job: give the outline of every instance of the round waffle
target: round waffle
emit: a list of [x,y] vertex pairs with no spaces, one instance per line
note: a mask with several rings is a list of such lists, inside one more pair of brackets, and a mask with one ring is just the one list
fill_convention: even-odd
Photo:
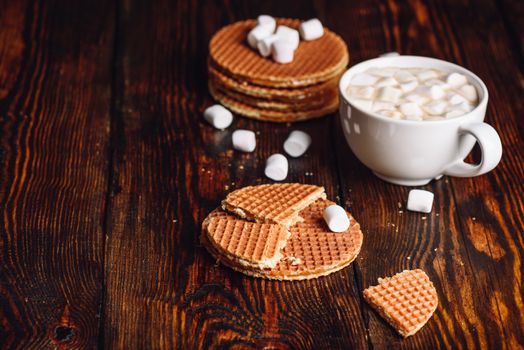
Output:
[[[333,78],[347,66],[349,61],[349,56],[346,44],[338,35],[325,28],[324,35],[319,39],[311,41],[302,41],[295,52],[293,63],[287,64],[280,64],[262,56],[246,44],[247,33],[256,25],[256,20],[245,20],[223,27],[213,36],[209,44],[210,60],[213,65],[230,77],[242,81],[247,81],[253,84],[271,87],[296,87],[312,85]],[[277,25],[285,25],[297,29],[301,20],[291,19],[277,19]]]
[[214,86],[210,81],[209,86],[209,90],[214,99],[235,113],[248,117],[259,120],[275,122],[291,122],[304,120],[322,117],[328,114],[334,113],[338,108],[338,95],[318,108],[309,110],[301,110],[297,111],[293,110],[277,110],[266,108],[261,108],[252,106],[244,102],[231,97],[218,90]]
[[[254,258],[250,256],[239,256],[234,249],[223,249],[231,244],[223,241],[218,244],[214,234],[209,231],[210,224],[214,219],[227,217],[234,222],[246,220],[237,218],[218,209],[209,214],[203,224],[203,233],[201,239],[202,243],[213,256],[225,265],[235,270],[250,276],[279,280],[300,280],[316,278],[330,274],[347,266],[355,259],[359,252],[362,244],[363,236],[358,223],[352,216],[350,228],[346,231],[341,233],[332,233],[327,227],[322,217],[324,207],[335,203],[323,199],[319,199],[300,212],[303,221],[297,223],[289,228],[290,235],[282,251],[282,257],[275,267],[266,268],[247,263]],[[247,246],[245,242],[248,238],[239,234],[235,237],[231,237],[232,247]],[[223,234],[231,236],[228,232]],[[236,224],[230,224],[231,227]],[[271,242],[270,246],[274,246]]]

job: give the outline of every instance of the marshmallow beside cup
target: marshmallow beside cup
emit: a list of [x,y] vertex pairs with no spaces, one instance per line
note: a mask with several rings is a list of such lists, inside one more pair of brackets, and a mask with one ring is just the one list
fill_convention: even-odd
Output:
[[350,225],[350,220],[345,209],[340,206],[336,205],[330,205],[324,209],[323,213],[323,217],[330,230],[338,233],[346,231]]
[[233,116],[231,112],[227,109],[221,105],[217,104],[209,107],[204,111],[204,119],[214,127],[218,129],[224,129],[230,126],[233,120]]
[[423,190],[411,190],[408,196],[407,209],[411,211],[421,212],[426,213],[430,213],[432,209],[434,194],[431,192]]
[[280,181],[284,180],[287,176],[288,172],[288,162],[286,157],[282,154],[276,153],[267,158],[266,163],[265,171],[265,175],[269,178],[276,181]]
[[311,143],[311,137],[307,133],[297,130],[293,130],[290,134],[284,143],[283,147],[287,154],[293,157],[299,157],[305,153],[309,147]]
[[256,138],[254,132],[249,130],[240,129],[233,132],[232,137],[233,148],[240,151],[245,152],[253,152],[256,147]]

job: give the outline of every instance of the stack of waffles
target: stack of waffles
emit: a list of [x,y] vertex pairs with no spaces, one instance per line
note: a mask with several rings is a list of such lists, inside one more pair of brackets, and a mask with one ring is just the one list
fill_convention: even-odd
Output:
[[221,208],[216,209],[209,214],[202,224],[201,242],[211,254],[224,265],[250,276],[281,280],[303,280],[324,276],[348,266],[357,256],[361,248],[363,236],[357,221],[348,214],[351,223],[349,229],[341,233],[335,233],[330,231],[323,219],[323,210],[334,203],[326,199],[324,187],[292,183],[252,186],[246,187],[232,192],[223,200]]
[[[256,24],[256,20],[245,20],[227,26],[218,31],[210,41],[208,66],[209,76],[209,90],[214,99],[237,114],[256,119],[277,122],[290,122],[320,117],[334,112],[338,107],[338,80],[348,65],[349,57],[347,46],[339,36],[325,28],[322,38],[311,41],[301,41],[295,53],[293,62],[286,64],[277,63],[270,58],[264,58],[247,44],[247,34]],[[300,24],[300,20],[288,19],[277,19],[277,25],[285,25],[296,29]]]

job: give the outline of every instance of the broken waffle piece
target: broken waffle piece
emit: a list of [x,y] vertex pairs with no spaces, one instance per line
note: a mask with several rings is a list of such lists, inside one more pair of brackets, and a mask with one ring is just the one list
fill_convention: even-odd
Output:
[[232,192],[227,195],[226,199],[222,201],[222,207],[224,210],[237,215],[242,218],[261,223],[274,223],[282,225],[288,228],[303,219],[299,215],[300,211],[305,208],[318,199],[326,196],[323,187],[296,183],[284,183],[267,185],[249,186]]
[[387,277],[379,280],[379,284],[365,289],[363,293],[365,300],[394,328],[404,337],[411,336],[424,326],[431,317],[436,309],[438,304],[438,297],[434,286],[425,272],[419,268],[415,270],[406,270],[391,277]]

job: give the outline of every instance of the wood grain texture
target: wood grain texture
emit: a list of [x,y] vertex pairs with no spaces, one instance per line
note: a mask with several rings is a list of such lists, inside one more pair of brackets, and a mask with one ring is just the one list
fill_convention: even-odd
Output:
[[107,187],[106,178],[110,96],[110,67],[113,39],[112,16],[114,8],[100,0],[85,6],[64,1],[31,2],[27,1],[3,1],[0,6],[0,204],[2,214],[0,236],[0,348],[35,349],[64,347],[73,348],[94,348],[98,342],[99,318],[103,279],[103,228]]
[[[524,245],[524,135],[522,1],[413,0],[316,1],[156,1],[120,0],[116,2],[0,1],[0,208],[3,214],[0,235],[0,348],[45,348],[312,349],[471,348],[516,349],[524,347],[522,268]],[[404,205],[410,189],[381,182],[355,158],[343,140],[337,115],[289,126],[236,118],[229,130],[217,131],[202,120],[202,111],[213,103],[207,91],[207,43],[216,30],[236,20],[255,17],[261,13],[304,19],[316,17],[348,42],[352,65],[388,51],[437,57],[463,65],[481,76],[491,93],[486,120],[500,132],[505,153],[499,166],[489,174],[471,179],[445,178],[422,187],[435,193],[434,211],[427,215],[407,212]],[[324,185],[330,198],[346,206],[363,227],[365,245],[353,265],[328,277],[302,282],[274,282],[246,277],[217,263],[198,242],[201,221],[229,191],[243,186],[271,182],[263,176],[264,161],[272,153],[283,152],[282,143],[293,127],[310,133],[314,143],[303,158],[291,159],[288,180]],[[362,300],[361,291],[381,278],[408,268],[423,268],[435,284],[440,300],[436,313],[420,332],[405,341]],[[256,152],[244,155],[231,149],[231,132],[239,127],[257,131]],[[479,160],[476,152],[469,160]]]

